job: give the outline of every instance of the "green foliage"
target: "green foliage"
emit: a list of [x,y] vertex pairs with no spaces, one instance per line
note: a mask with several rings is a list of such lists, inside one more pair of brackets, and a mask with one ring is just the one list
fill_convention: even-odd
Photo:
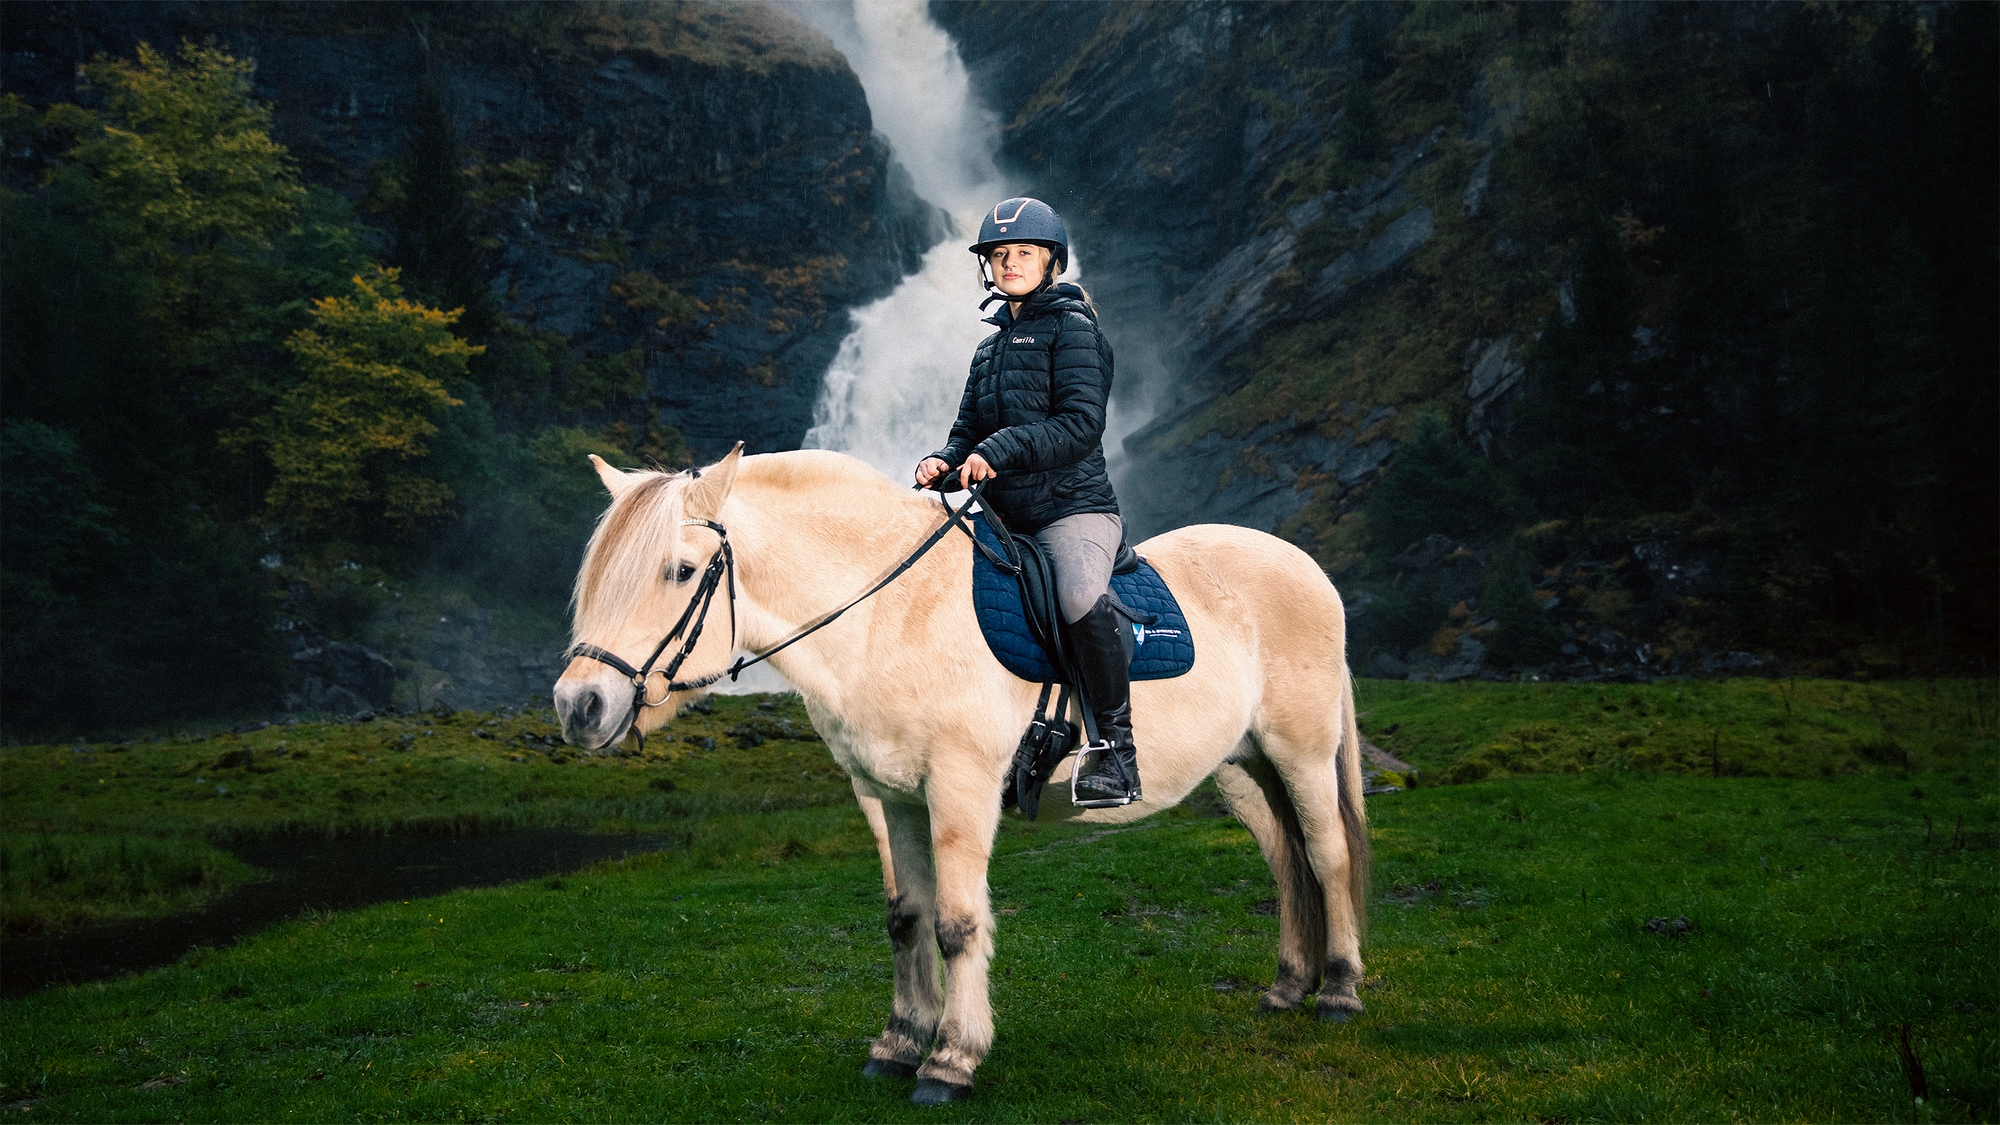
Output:
[[1373,491],[1368,503],[1369,527],[1376,532],[1378,544],[1395,550],[1435,532],[1456,539],[1480,538],[1507,527],[1520,508],[1508,480],[1492,463],[1466,448],[1443,416],[1431,415],[1420,420]]
[[200,841],[139,835],[30,834],[0,832],[0,917],[9,933],[67,929],[82,925],[179,914],[197,908],[234,884],[256,878],[257,872],[225,851]]
[[259,434],[277,473],[266,499],[271,520],[309,538],[331,535],[365,535],[378,518],[404,534],[444,510],[451,490],[409,465],[427,454],[426,439],[438,429],[432,418],[458,403],[445,388],[464,376],[466,359],[482,351],[450,332],[459,314],[428,308],[402,297],[394,269],[352,279],[355,296],[322,298],[312,305],[313,328],[299,328],[286,343],[301,369],[301,381],[284,396],[267,427]]
[[1349,84],[1343,106],[1343,111],[1335,136],[1335,153],[1341,161],[1355,165],[1363,165],[1374,161],[1386,154],[1387,144],[1381,119],[1368,84],[1358,77]]
[[1516,559],[1496,558],[1489,563],[1479,605],[1482,612],[1492,620],[1495,630],[1483,638],[1492,661],[1500,667],[1523,667],[1544,665],[1556,658],[1562,641],[1561,630],[1541,602],[1535,598],[1526,570]]
[[466,315],[468,326],[482,333],[495,314],[486,283],[486,267],[477,244],[478,234],[467,172],[468,162],[435,77],[427,75],[420,87],[402,157],[397,164],[393,261],[402,271],[407,287],[422,300]]
[[62,103],[50,111],[49,124],[76,133],[77,142],[56,177],[56,187],[86,200],[118,258],[181,287],[195,287],[217,250],[270,247],[276,233],[289,226],[305,198],[290,158],[270,137],[270,112],[251,97],[252,61],[236,59],[215,47],[183,42],[178,66],[143,42],[134,61],[104,60],[83,68],[85,77],[102,94],[106,110],[100,114]]
[[89,577],[111,565],[110,552],[123,545],[126,537],[116,526],[116,512],[103,502],[104,489],[71,431],[30,420],[7,420],[0,424],[0,539],[7,547],[0,559],[7,591],[5,615],[15,620],[59,607],[75,609],[79,594],[89,588]]
[[1356,616],[1350,647],[1351,656],[1357,660],[1365,654],[1385,652],[1398,657],[1429,640],[1444,621],[1450,608],[1435,574],[1418,574],[1392,585],[1382,587]]

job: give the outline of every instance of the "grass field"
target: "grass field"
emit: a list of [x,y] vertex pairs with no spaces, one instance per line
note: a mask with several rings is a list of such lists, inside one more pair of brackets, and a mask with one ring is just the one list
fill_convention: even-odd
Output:
[[[569,814],[681,833],[687,846],[576,876],[293,921],[226,951],[199,951],[175,968],[0,1003],[0,1102],[32,1102],[31,1119],[1991,1120],[2000,1112],[2000,814],[1991,720],[1969,707],[1936,729],[1883,702],[1890,737],[1911,757],[1885,763],[1851,751],[1883,730],[1848,711],[1792,698],[1828,724],[1854,724],[1776,742],[1759,727],[1766,683],[1709,700],[1708,723],[1770,744],[1819,746],[1831,776],[1801,756],[1797,777],[1635,762],[1647,739],[1572,773],[1558,760],[1544,773],[1420,787],[1369,802],[1376,844],[1373,928],[1365,948],[1369,1013],[1344,1027],[1254,1014],[1276,962],[1272,885],[1246,833],[1203,798],[1119,832],[1008,822],[992,870],[1000,923],[993,984],[999,1038],[967,1106],[918,1112],[905,1084],[858,1078],[866,1043],[880,1029],[890,994],[873,847],[837,776],[772,766],[762,785],[798,781],[765,801],[754,778],[764,762],[824,748],[798,743],[677,743],[659,761],[511,762],[510,768],[586,771],[602,769],[604,796],[569,793]],[[1605,688],[1565,684],[1569,699],[1538,697],[1533,687],[1363,684],[1369,724],[1429,778],[1567,706],[1580,746],[1615,745],[1634,696],[1665,712],[1673,686]],[[690,718],[723,731],[759,716],[753,701]],[[1927,1100],[1914,1101],[1913,1070],[1898,1056],[1906,1029]],[[1877,697],[1924,698],[1926,685],[1877,686]],[[1699,729],[1655,713],[1661,731]]]

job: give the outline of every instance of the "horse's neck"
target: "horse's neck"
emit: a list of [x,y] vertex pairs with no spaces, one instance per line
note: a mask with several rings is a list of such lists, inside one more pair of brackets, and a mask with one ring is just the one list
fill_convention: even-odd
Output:
[[[871,491],[830,503],[826,494],[754,488],[741,489],[729,502],[732,539],[736,539],[742,613],[740,646],[761,653],[852,600],[888,574],[943,521],[941,508],[882,498]],[[856,689],[868,672],[858,661],[840,659],[832,630],[807,639],[772,658],[771,664],[805,695],[830,699]],[[895,615],[908,593],[895,582],[842,618],[842,625]]]

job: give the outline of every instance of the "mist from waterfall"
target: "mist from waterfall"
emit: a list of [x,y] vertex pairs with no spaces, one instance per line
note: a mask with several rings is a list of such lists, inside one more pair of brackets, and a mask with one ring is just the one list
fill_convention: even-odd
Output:
[[[884,135],[922,198],[945,212],[953,230],[925,254],[922,267],[887,297],[851,311],[854,325],[827,371],[804,446],[839,450],[859,456],[897,480],[908,480],[919,458],[943,444],[955,415],[973,349],[991,330],[976,309],[983,295],[973,257],[967,251],[985,209],[1010,194],[993,161],[999,146],[999,118],[978,102],[952,39],[930,19],[922,0],[865,0],[851,4],[802,4],[790,9],[833,40],[863,84],[876,130]],[[1067,280],[1077,277],[1074,252]]]

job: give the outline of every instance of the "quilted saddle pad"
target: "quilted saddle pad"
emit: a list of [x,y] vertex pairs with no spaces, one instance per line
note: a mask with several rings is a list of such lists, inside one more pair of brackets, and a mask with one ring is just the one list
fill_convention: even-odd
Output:
[[[1142,561],[1135,572],[1111,576],[1111,591],[1126,607],[1158,618],[1152,625],[1133,624],[1134,643],[1130,677],[1134,681],[1177,677],[1191,669],[1195,654],[1191,633],[1182,610],[1164,580],[1150,564]],[[993,654],[1011,673],[1025,680],[1044,683],[1058,680],[1058,674],[1046,651],[1034,637],[1024,612],[1018,580],[997,567],[977,549],[973,553],[973,595],[980,628]],[[982,515],[970,519],[981,541],[1005,558],[998,537]]]

